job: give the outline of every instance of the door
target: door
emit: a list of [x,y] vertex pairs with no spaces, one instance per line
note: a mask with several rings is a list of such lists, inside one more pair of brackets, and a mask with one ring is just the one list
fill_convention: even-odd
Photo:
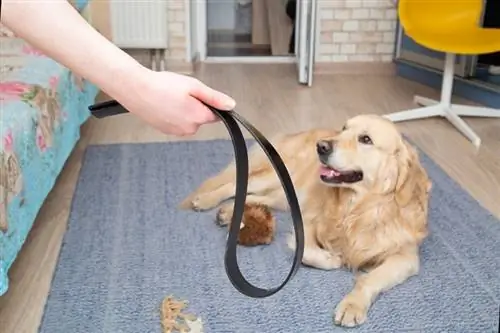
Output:
[[189,10],[189,24],[187,24],[187,30],[189,33],[188,56],[187,61],[192,62],[197,62],[200,57],[198,46],[198,4],[188,1],[189,8],[185,10]]
[[191,61],[197,62],[199,61],[203,62],[206,58],[207,48],[207,0],[188,0],[189,10],[189,20],[190,42],[190,55]]
[[316,40],[316,31],[317,22],[316,18],[317,12],[317,0],[297,0],[296,31],[296,57],[299,83],[310,86],[312,85]]

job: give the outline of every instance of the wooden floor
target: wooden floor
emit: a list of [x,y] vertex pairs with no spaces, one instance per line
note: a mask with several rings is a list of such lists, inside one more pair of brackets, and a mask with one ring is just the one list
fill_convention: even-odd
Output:
[[271,56],[271,49],[270,45],[263,45],[253,44],[251,34],[238,34],[233,31],[215,30],[217,31],[209,31],[207,38],[207,57],[227,57],[250,56]]
[[[237,110],[267,136],[277,132],[287,132],[328,125],[338,128],[348,117],[362,113],[387,113],[413,107],[412,97],[415,93],[437,98],[438,92],[402,79],[390,76],[357,76],[335,75],[316,76],[313,88],[300,87],[296,82],[295,66],[291,65],[237,65],[213,64],[201,68],[197,74],[204,82],[232,95],[238,102]],[[88,144],[101,144],[121,142],[149,142],[174,140],[149,128],[132,116],[126,115],[99,121],[92,119],[82,128],[82,138],[68,162],[55,187],[41,211],[25,246],[10,272],[11,284],[9,292],[0,299],[0,333],[35,333],[39,324],[65,229],[72,197],[80,168],[83,151]],[[468,120],[474,129],[478,131],[483,140],[483,146],[477,154],[470,144],[443,119],[421,120],[399,125],[406,134],[488,209],[500,218],[500,206],[497,201],[500,196],[500,120]],[[202,129],[193,139],[225,138],[227,134],[222,124],[215,124]]]

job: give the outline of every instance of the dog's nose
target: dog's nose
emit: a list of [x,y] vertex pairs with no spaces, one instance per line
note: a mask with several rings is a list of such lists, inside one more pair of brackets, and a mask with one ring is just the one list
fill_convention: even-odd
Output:
[[333,149],[333,146],[331,141],[321,140],[317,142],[317,153],[320,155],[327,155],[331,153]]

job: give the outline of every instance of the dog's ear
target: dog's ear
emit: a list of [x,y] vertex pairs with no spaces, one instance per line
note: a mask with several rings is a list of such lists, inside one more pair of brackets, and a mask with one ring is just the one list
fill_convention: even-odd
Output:
[[403,139],[402,145],[397,154],[396,158],[398,166],[398,170],[395,188],[395,198],[399,205],[404,207],[413,200],[417,200],[422,201],[427,195],[431,189],[432,185],[427,176],[426,172],[420,162],[418,154],[415,148],[405,141]]

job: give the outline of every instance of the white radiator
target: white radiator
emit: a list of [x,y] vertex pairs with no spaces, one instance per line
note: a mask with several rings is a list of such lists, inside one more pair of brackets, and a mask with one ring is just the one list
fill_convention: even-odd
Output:
[[111,18],[112,38],[114,43],[119,47],[125,49],[167,49],[168,37],[167,19],[168,15],[167,10],[167,0],[111,0]]

